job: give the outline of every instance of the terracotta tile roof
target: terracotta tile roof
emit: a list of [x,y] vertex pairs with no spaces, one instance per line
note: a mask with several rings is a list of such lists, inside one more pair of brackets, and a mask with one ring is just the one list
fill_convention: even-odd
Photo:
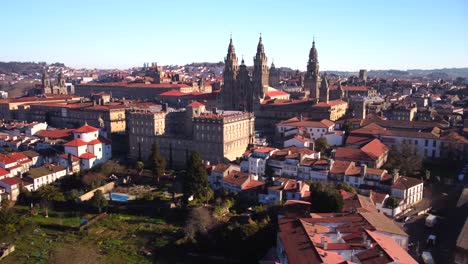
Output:
[[[79,158],[73,155],[71,155],[73,163],[74,162],[76,162],[80,160]],[[68,154],[64,153],[66,154],[61,154],[60,157],[66,160],[68,160]]]
[[276,148],[266,147],[260,147],[262,148],[258,148],[254,149],[254,152],[261,153],[269,153],[275,150],[276,150]]
[[0,176],[4,176],[9,174],[9,171],[6,170],[0,167]]
[[373,137],[371,136],[352,135],[351,135],[349,135],[346,141],[346,145],[362,146],[368,143],[373,140]]
[[64,138],[71,137],[72,133],[75,130],[73,129],[55,129],[53,130],[40,130],[36,135],[36,136],[41,137],[45,137],[49,138],[58,139]]
[[75,130],[74,132],[79,133],[87,133],[96,132],[100,130],[97,128],[86,124],[86,125],[83,126]]
[[193,102],[186,106],[191,107],[201,107],[205,105],[196,101]]
[[21,183],[21,179],[17,177],[11,177],[7,178],[0,180],[1,181],[9,185],[9,186],[16,185]]
[[404,189],[402,190],[408,189],[415,186],[423,183],[423,181],[419,179],[404,176],[400,176],[397,180],[392,186],[392,188],[399,189]]
[[224,177],[223,181],[232,185],[241,186],[247,181],[249,180],[250,176],[248,173],[244,173],[239,171],[232,171],[225,177]]
[[272,98],[272,97],[279,96],[284,96],[289,95],[289,94],[285,92],[280,90],[275,90],[277,91],[271,91],[266,93],[265,96]]
[[358,149],[339,147],[338,149],[337,147],[335,154],[335,158],[338,160],[343,160],[341,159],[356,161],[364,161],[362,160],[368,161],[372,161],[375,159],[370,158],[366,153],[359,149]]
[[297,200],[287,200],[284,205],[287,206],[285,205],[298,204],[311,205],[311,203],[307,201]]
[[265,182],[263,181],[254,180],[250,180],[242,189],[243,190],[248,190],[250,189],[259,187],[265,185]]
[[86,146],[87,144],[86,142],[80,139],[75,139],[71,141],[70,141],[65,144],[64,145],[64,146],[77,147],[82,146]]
[[0,163],[7,164],[17,163],[16,162],[15,160],[11,158],[6,155],[2,154],[0,154]]
[[359,214],[372,226],[376,229],[376,230],[403,236],[408,236],[408,234],[406,233],[390,219],[382,213],[378,212],[360,212]]
[[289,119],[276,124],[276,126],[285,126],[306,127],[327,128],[334,126],[334,122],[327,119],[323,119],[320,121],[315,121],[308,118],[301,118],[295,117],[290,119]]
[[330,173],[335,174],[345,174],[345,173],[349,168],[354,166],[354,162],[348,161],[335,160],[332,166]]
[[140,89],[170,89],[185,88],[189,88],[190,86],[186,84],[175,84],[165,83],[155,84],[133,83],[127,83],[119,82],[117,83],[98,83],[80,84],[74,85],[77,87],[76,88],[88,86],[95,87],[104,87],[108,88],[117,87],[131,88]]
[[373,140],[361,148],[361,150],[365,153],[371,158],[375,160],[379,158],[381,156],[386,152],[388,151],[388,148],[377,139],[375,139]]
[[29,158],[27,156],[20,152],[14,152],[16,153],[12,153],[8,154],[8,156],[18,162],[28,160],[29,162]]
[[326,107],[331,107],[339,105],[347,104],[347,102],[340,100],[331,100],[327,102],[320,102],[312,106],[313,108],[318,107],[323,108],[321,107],[328,108]]
[[88,152],[87,152],[79,156],[79,158],[86,159],[92,159],[97,157],[93,154]]
[[387,255],[396,263],[414,264],[418,263],[401,247],[390,237],[379,233],[374,231],[366,230],[367,233],[373,240],[377,242],[380,248],[384,250]]
[[187,93],[183,93],[179,91],[166,91],[168,92],[161,93],[160,96],[166,97],[173,96],[178,96],[176,97],[183,96],[187,96],[191,94]]
[[92,145],[101,144],[102,143],[99,139],[95,139],[93,140],[92,140],[88,142],[87,141],[87,145]]
[[370,196],[370,200],[371,198],[372,202],[376,204],[376,203],[383,204],[384,200],[388,197],[388,194],[375,191],[371,191]]
[[226,171],[228,168],[229,170],[230,165],[222,163],[218,163],[217,166],[216,164],[213,170],[215,172],[222,173]]

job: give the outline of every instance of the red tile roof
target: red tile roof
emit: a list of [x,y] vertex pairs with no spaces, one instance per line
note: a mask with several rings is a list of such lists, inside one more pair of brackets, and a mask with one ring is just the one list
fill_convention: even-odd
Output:
[[93,140],[92,140],[86,143],[89,145],[93,145],[100,144],[102,143],[99,139],[95,139]]
[[7,178],[0,180],[1,181],[11,186],[14,185],[19,184],[21,183],[21,179],[17,177],[9,177],[11,178]]
[[367,154],[367,155],[373,159],[377,159],[381,156],[386,152],[388,151],[388,148],[377,139],[375,139],[373,140],[361,148],[361,150]]
[[275,90],[277,91],[271,91],[266,93],[265,96],[272,98],[272,97],[279,96],[284,96],[289,95],[289,94],[285,92],[280,90]]
[[65,144],[64,145],[64,146],[77,147],[82,146],[86,146],[87,144],[86,142],[80,139],[75,139],[71,141],[70,141]]
[[8,175],[10,173],[8,171],[0,167],[0,176]]
[[312,106],[313,107],[332,107],[338,105],[347,104],[347,102],[340,100],[331,100],[327,102],[320,102]]
[[200,107],[205,105],[196,101],[193,102],[186,106],[191,107]]
[[367,230],[367,234],[374,240],[379,244],[379,245],[385,252],[388,255],[392,258],[395,263],[416,264],[418,263],[402,248],[390,237],[373,231]]
[[11,158],[6,155],[2,154],[0,154],[0,163],[7,164],[17,163],[16,162],[15,160]]
[[86,159],[92,159],[97,157],[93,154],[88,152],[87,152],[79,156],[79,158]]
[[395,184],[392,185],[392,188],[405,190],[415,186],[423,183],[423,181],[419,179],[404,176],[400,176],[395,183]]
[[276,126],[284,126],[305,127],[309,127],[328,128],[334,126],[334,122],[330,120],[326,119],[322,119],[321,121],[315,121],[308,118],[301,118],[295,117],[290,119],[289,119],[276,124]]
[[191,94],[189,93],[183,93],[179,91],[166,91],[168,92],[161,93],[160,96],[166,97],[175,96],[179,97],[180,96],[187,96]]
[[39,137],[44,137],[56,139],[69,137],[71,136],[74,129],[57,129],[53,130],[41,130],[35,135]]
[[99,131],[99,129],[92,126],[86,124],[86,125],[83,126],[75,130],[74,132],[79,133],[86,133],[95,132]]

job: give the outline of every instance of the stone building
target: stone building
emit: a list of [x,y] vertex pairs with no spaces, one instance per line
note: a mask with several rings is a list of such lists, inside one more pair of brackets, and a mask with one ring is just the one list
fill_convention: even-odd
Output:
[[203,159],[216,164],[226,159],[233,160],[242,155],[249,144],[252,144],[254,135],[254,117],[252,113],[237,111],[225,111],[214,108],[210,111],[206,110],[204,105],[198,102],[194,102],[183,109],[162,109],[158,111],[132,109],[127,111],[127,129],[129,140],[129,158],[134,160],[138,159],[147,160],[151,152],[152,143],[157,141],[160,146],[161,152],[166,158],[170,167],[184,167],[188,156],[191,151],[198,151]]
[[46,70],[45,68],[42,77],[42,93],[45,94],[67,94],[67,87],[65,83],[65,79],[61,70],[58,75],[57,82],[54,84],[50,78],[47,68]]
[[[273,86],[279,81],[279,70],[274,67],[274,63],[269,70],[263,43],[261,36],[257,48],[257,52],[254,58],[254,65],[252,74],[250,75],[243,61],[239,67],[238,65],[234,46],[231,38],[228,49],[228,53],[225,59],[224,80],[224,86],[222,87],[220,104],[223,109],[248,111],[255,113],[256,129],[265,133],[274,132],[274,124],[282,120],[302,115],[308,118],[337,120],[345,114],[347,109],[348,104],[341,100],[343,97],[330,101],[330,90],[328,84],[328,80],[324,77],[320,77],[319,68],[318,56],[314,40],[311,47],[304,83],[305,98],[295,100],[289,99],[289,94],[283,91],[276,90]],[[284,96],[273,96],[278,93],[284,93]]]

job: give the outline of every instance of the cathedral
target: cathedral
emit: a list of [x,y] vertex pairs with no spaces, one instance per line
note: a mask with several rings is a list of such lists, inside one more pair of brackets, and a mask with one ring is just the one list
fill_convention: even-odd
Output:
[[[221,93],[222,108],[228,110],[242,110],[251,112],[258,108],[268,100],[274,99],[272,95],[280,94],[281,92],[271,86],[279,86],[280,76],[279,69],[275,68],[274,63],[269,69],[267,58],[261,36],[260,36],[256,54],[253,59],[254,63],[252,74],[248,71],[243,58],[239,66],[232,38],[230,40],[227,56],[225,58],[225,67],[223,75],[224,79],[224,86]],[[319,73],[319,66],[317,50],[315,46],[315,41],[313,41],[308,60],[304,83],[305,100],[313,101],[314,103],[323,102],[328,103],[329,99],[329,91],[328,82],[325,77],[321,77]]]
[[318,55],[314,39],[309,55],[305,77],[303,81],[303,88],[304,98],[297,100],[293,100],[289,98],[289,94],[284,91],[273,88],[272,86],[279,87],[280,75],[279,69],[276,69],[273,63],[271,68],[269,68],[267,58],[261,36],[260,36],[254,61],[253,72],[249,72],[243,58],[239,66],[232,37],[231,37],[225,62],[225,67],[223,75],[224,79],[224,85],[221,90],[220,108],[227,110],[236,110],[254,112],[256,119],[256,128],[261,129],[271,126],[278,121],[302,115],[306,117],[315,118],[326,118],[332,120],[337,120],[345,114],[348,104],[340,98],[336,100],[330,100],[330,91],[328,81],[326,76],[320,76],[319,69]]
[[45,94],[67,94],[67,88],[65,83],[65,79],[63,75],[62,71],[59,72],[56,84],[52,84],[52,80],[49,75],[47,69],[44,69],[44,71],[42,77],[42,93]]

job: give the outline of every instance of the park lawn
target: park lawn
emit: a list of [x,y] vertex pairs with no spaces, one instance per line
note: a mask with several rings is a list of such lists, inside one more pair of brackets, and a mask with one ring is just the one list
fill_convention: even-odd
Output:
[[[58,212],[50,211],[49,218],[39,215],[25,218],[26,225],[16,237],[9,240],[15,245],[16,251],[2,261],[2,263],[64,263],[63,260],[70,264],[93,263],[152,263],[152,257],[139,254],[142,250],[149,252],[156,252],[177,240],[181,235],[181,229],[167,224],[163,219],[119,214],[112,214],[96,223],[90,226],[88,230],[82,232],[66,230],[67,227],[75,227],[79,225],[80,217],[74,216],[66,217]],[[65,227],[65,229],[55,227]]]

